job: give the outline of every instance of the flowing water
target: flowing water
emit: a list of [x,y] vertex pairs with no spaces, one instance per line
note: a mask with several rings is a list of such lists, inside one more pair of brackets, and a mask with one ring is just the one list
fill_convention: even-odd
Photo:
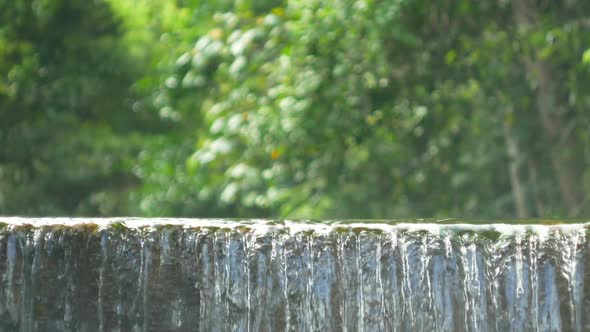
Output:
[[539,224],[478,224],[385,221],[359,222],[289,222],[180,219],[48,219],[0,218],[0,331],[590,331],[590,267],[589,223]]

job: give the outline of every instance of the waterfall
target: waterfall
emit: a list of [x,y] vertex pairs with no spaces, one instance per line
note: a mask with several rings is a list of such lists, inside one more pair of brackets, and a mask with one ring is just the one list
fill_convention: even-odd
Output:
[[294,221],[118,218],[106,219],[32,219],[11,217],[0,219],[0,331],[437,331],[590,331],[590,271],[585,266],[590,258],[590,222],[572,222],[467,224],[456,221],[348,221],[314,222]]

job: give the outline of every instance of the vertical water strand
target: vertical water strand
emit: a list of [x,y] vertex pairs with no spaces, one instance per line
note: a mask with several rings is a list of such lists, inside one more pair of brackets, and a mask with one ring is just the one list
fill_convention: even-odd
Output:
[[485,242],[482,246],[482,252],[485,258],[485,271],[484,275],[486,282],[484,291],[487,291],[489,298],[487,312],[488,321],[487,325],[490,331],[501,331],[500,325],[499,323],[501,315],[504,310],[500,303],[500,281],[502,270],[503,272],[501,250],[503,250],[503,239],[499,234],[493,233],[496,237]]
[[499,326],[498,331],[510,329],[514,314],[513,315],[516,294],[514,260],[514,235],[503,234],[498,238],[498,243],[494,249],[496,253],[496,265],[498,269],[497,282],[497,295],[499,308],[496,312],[496,325]]
[[486,267],[485,262],[486,258],[480,244],[483,239],[478,236],[477,243],[473,243],[471,246],[472,263],[477,272],[475,275],[476,279],[474,287],[475,287],[477,294],[476,308],[477,316],[475,322],[481,331],[487,331],[489,328],[489,319],[487,315],[487,306],[488,300],[486,291],[487,281],[485,277],[486,275]]
[[347,292],[344,286],[344,245],[344,241],[342,232],[338,232],[336,235],[334,251],[336,252],[335,276],[335,280],[334,287],[339,290],[343,291],[339,293],[340,297],[337,302],[338,310],[338,315],[342,322],[342,331],[348,331],[347,323],[348,321],[348,307],[346,299],[347,297]]
[[29,244],[30,238],[35,236],[28,231],[24,230],[16,233],[18,241],[18,245],[21,256],[20,279],[19,296],[20,300],[18,303],[18,324],[21,332],[27,331],[31,330],[29,317],[31,310],[27,309],[31,306],[27,304],[30,300],[30,271],[31,267],[30,254],[31,247]]
[[224,303],[225,316],[228,320],[231,316],[230,305],[230,296],[227,295],[230,289],[231,266],[230,266],[232,261],[230,256],[232,255],[231,248],[231,239],[230,235],[226,232],[225,245],[225,270],[223,276],[223,282],[226,293],[225,292]]
[[403,301],[401,305],[404,325],[403,329],[415,329],[413,292],[412,277],[414,274],[410,269],[410,259],[408,249],[411,243],[407,233],[402,233],[398,238],[397,236],[398,242],[399,254],[402,261],[401,264],[402,271],[401,272],[402,279],[401,292],[401,296]]
[[580,249],[582,257],[581,259],[582,261],[583,274],[582,278],[583,297],[581,305],[582,307],[582,328],[585,332],[590,330],[590,260],[590,226],[581,237],[584,239],[581,239],[582,243]]
[[507,319],[512,329],[519,331],[523,331],[526,317],[524,312],[526,305],[526,299],[524,298],[523,271],[522,235],[522,231],[518,230],[512,239],[509,247],[508,248],[507,257],[509,260],[505,278],[505,298],[508,304]]
[[18,321],[18,307],[15,294],[15,282],[16,278],[15,273],[15,266],[17,263],[18,253],[17,238],[17,234],[13,233],[9,233],[6,248],[7,270],[5,274],[6,282],[5,294],[6,294],[5,304],[11,320],[15,322]]
[[267,298],[264,293],[272,291],[272,285],[267,277],[267,273],[269,254],[269,247],[266,236],[259,236],[252,235],[253,243],[252,241],[253,246],[250,247],[252,258],[252,264],[251,268],[253,277],[252,280],[250,312],[251,318],[250,330],[255,331],[266,331],[267,329],[263,328],[267,321],[266,319],[269,309],[267,305]]
[[339,235],[338,256],[339,254],[338,275],[338,287],[342,290],[341,295],[341,315],[343,322],[343,328],[346,329],[358,330],[359,326],[359,317],[360,307],[359,298],[360,286],[357,267],[357,259],[358,255],[356,237],[353,232],[344,232]]
[[427,233],[423,232],[412,232],[408,238],[410,241],[406,251],[408,255],[408,274],[409,284],[411,288],[411,299],[413,314],[413,328],[416,330],[426,330],[427,328],[428,317],[430,313],[428,310],[429,294],[424,263],[425,255],[422,250],[424,249]]
[[[102,290],[97,293],[97,300],[100,295],[103,306],[103,313],[109,316],[109,324],[104,329],[116,332],[122,332],[124,328],[124,324],[128,322],[129,300],[129,296],[123,294],[121,290],[125,288],[127,292],[133,291],[134,287],[128,287],[118,281],[124,274],[127,283],[134,282],[135,278],[132,273],[128,272],[128,266],[119,266],[117,259],[122,256],[121,252],[128,248],[124,246],[117,240],[122,236],[116,235],[108,228],[101,228],[97,233],[95,238],[100,239],[99,244],[100,251],[102,252],[103,237],[105,238],[104,243],[105,247],[104,251],[109,254],[105,257],[99,255],[95,258],[97,262],[102,262],[104,258],[104,264],[100,264],[103,269],[103,283]],[[126,261],[133,261],[133,255],[126,256]],[[107,284],[108,294],[103,290]],[[107,303],[107,310],[105,310],[105,303]]]
[[206,300],[203,296],[203,276],[205,275],[204,268],[207,265],[201,254],[203,246],[205,247],[206,240],[201,229],[197,229],[191,234],[194,240],[194,255],[187,256],[188,266],[194,265],[194,280],[193,280],[195,291],[195,311],[193,312],[192,310],[188,312],[189,317],[191,317],[193,324],[189,326],[194,326],[197,331],[201,331],[200,327],[201,327],[202,308],[206,307]]
[[[138,331],[142,330],[145,323],[144,315],[145,311],[145,304],[144,306],[145,299],[143,298],[144,294],[144,281],[143,279],[145,266],[145,262],[144,241],[143,236],[139,235],[139,240],[140,245],[139,252],[140,256],[139,267],[139,271],[138,276],[136,298],[134,306],[137,310],[137,319],[133,327],[134,331]],[[141,309],[138,307],[141,306]],[[141,322],[138,320],[141,319]]]
[[248,331],[250,322],[249,317],[250,308],[249,303],[250,281],[248,257],[248,247],[247,240],[243,233],[236,232],[229,235],[230,245],[230,251],[226,259],[230,259],[230,278],[229,287],[226,291],[230,301],[230,314],[224,324],[224,319],[219,320],[220,326],[218,330],[225,326],[232,331],[238,330],[241,331]]
[[6,239],[6,258],[5,271],[2,271],[4,279],[4,283],[5,287],[4,291],[5,295],[4,301],[5,305],[5,312],[3,316],[9,318],[1,322],[0,327],[10,330],[11,329],[16,330],[21,319],[20,304],[20,291],[22,287],[22,283],[23,279],[22,274],[24,257],[21,245],[22,241],[19,237],[19,235],[14,229],[2,239]]
[[334,330],[335,318],[332,314],[331,297],[332,293],[333,273],[335,269],[331,250],[326,250],[331,248],[330,236],[321,234],[310,237],[308,245],[310,249],[311,263],[310,275],[312,280],[311,289],[311,309],[312,321],[311,328],[316,331]]
[[191,328],[196,330],[198,326],[199,313],[201,304],[199,291],[200,285],[199,277],[201,273],[199,270],[201,265],[200,258],[198,254],[199,250],[199,238],[197,230],[188,229],[184,231],[182,239],[182,246],[180,249],[181,259],[182,289],[180,293],[183,305],[182,308],[182,328],[186,330]]
[[527,280],[526,275],[526,265],[525,256],[523,252],[523,234],[519,232],[515,237],[515,258],[516,280],[516,305],[515,320],[516,326],[519,330],[524,331],[526,323],[526,311],[527,299],[525,295],[525,291],[526,287],[525,282]]
[[561,321],[559,297],[558,291],[556,285],[556,273],[555,268],[550,262],[545,262],[543,265],[543,280],[542,280],[544,292],[544,300],[540,307],[539,321],[538,330],[543,331],[558,331],[562,330],[562,325]]
[[229,302],[229,297],[227,294],[227,290],[225,276],[227,276],[226,269],[227,268],[226,264],[229,260],[230,254],[227,243],[230,242],[230,233],[223,230],[218,230],[211,234],[213,244],[212,248],[213,260],[213,276],[212,281],[213,301],[211,313],[215,322],[211,328],[221,329],[226,321],[230,322],[230,316],[225,314],[230,312],[224,308],[227,306],[223,304]]
[[541,245],[542,237],[540,237],[536,234],[530,234],[527,239],[528,246],[527,250],[529,257],[528,256],[529,264],[529,274],[530,280],[529,284],[531,296],[530,307],[531,312],[530,313],[529,328],[534,329],[538,328],[539,320],[539,315],[538,311],[539,303],[539,296],[538,273],[539,268],[538,265],[538,256],[540,253],[539,249]]
[[[7,287],[9,283],[9,272],[8,274],[9,266],[9,260],[7,251],[7,245],[8,233],[4,231],[3,227],[0,227],[0,317],[9,317],[9,320],[6,319],[4,320],[9,322],[13,320],[10,318],[10,314],[8,306],[8,294],[10,291]],[[0,329],[5,328],[5,324],[0,320]]]
[[[215,254],[215,271],[219,268],[223,267],[224,271],[223,277],[217,275],[223,271],[215,272],[214,279],[217,288],[217,283],[224,285],[225,291],[224,310],[226,314],[225,320],[218,315],[215,327],[219,330],[224,326],[224,331],[232,331],[238,329],[245,331],[246,329],[244,320],[246,316],[245,312],[246,306],[244,301],[246,296],[241,294],[246,291],[246,286],[243,278],[248,278],[245,274],[242,266],[246,257],[244,250],[243,239],[240,234],[233,234],[229,232],[223,232],[223,238],[225,242],[224,248],[225,252],[223,261],[220,261],[222,256]],[[221,296],[221,293],[214,296]]]
[[357,300],[359,307],[358,329],[359,332],[364,332],[364,303],[363,280],[363,271],[361,265],[361,238],[360,233],[355,236],[356,243],[355,241],[356,247],[355,254],[356,272],[358,292],[358,296]]
[[[575,254],[573,258],[575,262],[574,274],[572,278],[572,288],[575,310],[574,308],[575,318],[574,318],[576,329],[581,332],[584,318],[583,316],[584,298],[584,268],[585,263],[583,254],[584,254],[583,248],[586,243],[585,232],[581,231],[577,231],[573,237],[573,249],[575,250]],[[587,288],[590,285],[586,285]]]
[[407,250],[410,270],[408,275],[412,289],[412,302],[414,313],[414,325],[416,330],[431,330],[430,323],[431,313],[429,305],[431,296],[430,287],[430,277],[428,271],[428,262],[430,258],[428,256],[428,233],[424,232],[416,232],[411,235],[411,243]]
[[424,257],[426,253],[423,252],[425,242],[428,232],[419,231],[408,234],[409,245],[406,250],[409,268],[407,277],[409,281],[409,285],[411,294],[411,302],[413,313],[412,328],[416,330],[427,330],[429,312],[428,309],[429,296],[430,296],[426,279],[426,274],[424,263]]
[[143,318],[142,331],[149,331],[149,283],[151,263],[151,251],[148,234],[142,234],[141,239],[141,247],[142,251],[141,262],[142,262],[140,275],[141,281],[141,289],[142,293],[143,305]]
[[141,281],[141,272],[143,272],[143,249],[142,245],[143,231],[139,230],[130,230],[125,232],[121,230],[121,224],[115,228],[111,229],[109,237],[112,251],[116,253],[115,257],[112,257],[113,261],[112,271],[117,285],[117,303],[116,307],[117,317],[117,322],[120,327],[120,331],[140,330],[141,319],[141,315],[143,304],[141,300],[143,290],[138,285]]
[[[50,229],[43,229],[35,244],[35,256],[34,258],[31,288],[31,293],[33,298],[32,313],[34,330],[43,330],[56,329],[60,327],[54,325],[53,317],[60,306],[60,302],[59,295],[56,288],[59,288],[57,277],[58,271],[56,262],[51,258],[51,251],[52,233]],[[49,299],[53,299],[54,304],[49,308]],[[55,269],[50,269],[51,265]]]
[[160,229],[159,234],[160,250],[158,272],[157,271],[158,281],[156,286],[158,303],[166,303],[169,305],[163,306],[159,306],[155,316],[159,318],[158,328],[162,330],[178,330],[183,326],[182,307],[184,305],[181,293],[183,290],[183,282],[181,264],[181,249],[179,248],[182,240],[183,230],[171,227],[165,227]]
[[20,302],[20,327],[21,331],[32,331],[33,325],[33,319],[32,314],[33,310],[32,293],[32,274],[34,273],[35,259],[35,247],[37,235],[41,230],[32,231],[24,229],[20,235],[20,245],[22,258],[21,277],[23,279],[21,283]]
[[305,232],[302,236],[304,269],[302,272],[304,272],[304,278],[306,282],[305,293],[305,312],[304,317],[305,321],[309,323],[309,329],[313,328],[314,312],[312,308],[314,300],[313,284],[314,278],[314,271],[313,262],[314,260],[312,244],[312,238],[316,234],[305,234]]
[[554,250],[559,247],[559,240],[552,234],[548,233],[547,236],[539,246],[539,250],[543,252],[542,257],[538,264],[538,272],[539,276],[538,281],[539,292],[539,297],[537,329],[540,331],[559,331],[563,330],[561,318],[561,307],[559,299],[560,296],[558,288],[556,267],[558,263],[558,257],[555,257]]
[[445,300],[450,299],[445,292],[447,288],[445,282],[445,262],[442,255],[435,255],[432,260],[432,288],[433,308],[432,312],[433,328],[438,331],[446,331],[444,319],[446,314],[445,309],[446,305]]
[[420,235],[423,233],[419,231],[403,232],[403,236],[399,239],[403,239],[403,243],[400,247],[400,253],[403,257],[404,263],[403,277],[405,281],[405,287],[401,289],[407,294],[403,305],[409,315],[405,316],[404,320],[406,324],[405,329],[419,330],[422,322],[421,311],[421,303],[423,299],[421,294],[422,278],[420,271],[421,266],[420,257]]
[[430,249],[432,245],[431,241],[433,237],[429,233],[425,233],[421,238],[416,247],[417,251],[417,255],[419,258],[419,286],[418,288],[421,299],[419,306],[419,310],[426,314],[420,315],[419,329],[423,330],[430,330],[434,329],[434,316],[432,315],[433,303],[433,295],[429,267],[432,256]]
[[[47,256],[46,240],[47,234],[46,229],[40,228],[35,237],[34,250],[34,254],[31,272],[31,316],[33,329],[46,329],[50,327],[47,321],[47,313],[36,309],[44,307],[43,298],[46,298],[49,292],[45,292],[47,289],[42,286],[44,282],[43,277],[45,276],[49,277],[49,276],[45,268],[48,260]],[[44,281],[48,283],[49,288],[53,278]]]
[[319,273],[318,279],[316,279],[317,290],[316,291],[320,300],[320,305],[322,309],[322,315],[326,321],[319,327],[324,330],[342,330],[342,318],[340,314],[340,303],[339,299],[344,290],[338,289],[337,268],[337,254],[334,249],[337,247],[337,236],[331,234],[323,236],[323,240],[317,243],[318,251],[320,256],[317,262]]
[[[345,259],[344,258],[344,246],[343,235],[339,232],[336,236],[336,248],[335,246],[336,253],[337,275],[336,279],[339,281],[336,286],[336,288],[342,290],[347,289],[343,287],[344,283],[343,280]],[[342,317],[342,327],[344,332],[347,332],[347,328],[348,314],[346,296],[346,292],[342,293],[344,294],[340,294],[339,313],[340,317]]]
[[402,320],[400,298],[400,292],[401,294],[399,283],[397,258],[400,256],[397,253],[397,232],[392,229],[384,234],[383,250],[382,254],[384,263],[382,267],[383,293],[384,303],[383,302],[384,313],[384,329],[387,331],[400,331],[402,328]]
[[26,232],[15,230],[10,239],[11,245],[14,245],[14,255],[11,259],[12,268],[10,279],[11,289],[10,296],[14,301],[13,303],[14,307],[9,310],[12,314],[14,324],[12,325],[16,329],[21,326],[21,331],[25,330],[22,328],[24,303],[25,299],[23,298],[25,286],[27,288],[27,276],[26,274],[28,262],[26,248]]
[[368,231],[363,231],[358,234],[360,264],[362,276],[361,281],[363,316],[363,328],[367,331],[380,331],[384,330],[383,301],[383,292],[380,267],[381,253],[380,233]]
[[452,300],[450,292],[451,286],[448,276],[451,270],[447,266],[447,255],[450,255],[447,247],[448,234],[441,234],[440,237],[435,238],[430,242],[432,256],[431,261],[432,286],[431,289],[431,316],[432,324],[431,329],[438,331],[452,331]]
[[289,242],[290,249],[288,258],[289,268],[289,278],[291,285],[289,291],[290,299],[293,304],[293,321],[297,323],[293,325],[294,329],[303,331],[312,330],[312,324],[310,302],[311,291],[309,282],[310,272],[310,265],[309,251],[306,245],[307,241],[305,232],[297,232]]
[[287,286],[285,257],[283,236],[282,232],[271,232],[271,252],[269,273],[272,280],[272,291],[268,291],[266,295],[270,304],[270,309],[267,316],[269,327],[269,331],[289,331],[288,320],[289,322],[288,311],[288,298],[286,292]]
[[98,292],[98,303],[97,307],[98,311],[99,331],[105,331],[104,316],[104,296],[103,292],[104,280],[104,275],[107,262],[108,253],[107,248],[107,243],[108,239],[107,236],[107,232],[103,232],[101,238],[100,249],[101,247],[100,255],[101,259],[101,263],[99,269]]
[[[471,282],[470,283],[470,297],[472,305],[472,322],[473,330],[480,331],[488,330],[485,325],[486,321],[485,312],[485,294],[480,287],[486,282],[481,278],[482,272],[479,262],[479,258],[480,256],[477,250],[477,244],[472,242],[467,248],[468,261],[470,266],[469,269]],[[475,237],[472,241],[476,241]]]
[[[224,237],[226,232],[216,231],[210,234],[212,241],[212,275],[213,273],[211,289],[213,293],[213,297],[211,305],[211,318],[214,322],[210,328],[220,329],[222,327],[215,324],[219,322],[223,322],[220,311],[220,303],[222,303],[223,299],[221,292],[221,285],[223,285],[222,273],[219,269],[224,265],[220,263],[223,259],[223,243],[219,239]],[[229,295],[224,298],[229,300]]]
[[257,251],[264,254],[258,256],[257,260],[256,269],[257,280],[254,285],[255,287],[255,306],[251,309],[255,316],[252,331],[269,331],[284,330],[284,303],[282,295],[283,290],[281,286],[283,281],[281,276],[282,268],[278,262],[280,249],[278,246],[274,232],[269,233],[256,237],[257,243]]
[[79,320],[78,314],[75,309],[79,304],[75,302],[77,288],[72,276],[75,272],[73,271],[74,259],[73,255],[74,251],[72,246],[61,246],[62,243],[70,242],[79,235],[72,232],[64,231],[59,237],[54,245],[57,249],[61,251],[59,262],[57,265],[59,266],[58,278],[60,281],[61,286],[58,291],[60,293],[60,299],[62,303],[62,309],[61,313],[62,317],[57,318],[63,321],[59,323],[59,328],[63,331],[75,331],[79,324]]
[[[268,233],[256,239],[261,242],[260,246],[265,254],[258,258],[256,271],[257,277],[256,288],[256,307],[253,308],[253,311],[256,315],[253,331],[272,331],[279,328],[273,325],[273,319],[281,306],[281,302],[272,297],[277,293],[276,282],[276,276],[273,271],[276,252],[274,245],[274,234]],[[281,321],[277,317],[277,322]]]
[[20,325],[21,331],[32,331],[34,327],[33,313],[34,305],[33,301],[34,297],[33,286],[33,278],[37,270],[39,256],[39,252],[42,246],[38,245],[43,234],[42,230],[39,227],[32,232],[28,231],[23,232],[24,238],[22,241],[23,264],[23,275],[24,279],[21,294],[21,321]]
[[[559,250],[555,250],[559,253],[559,260],[562,277],[566,279],[567,283],[567,301],[569,318],[568,323],[570,329],[577,331],[582,331],[582,318],[583,274],[583,260],[581,259],[582,251],[577,248],[582,247],[585,239],[583,231],[573,231],[568,234],[562,234],[556,235],[559,246]],[[560,294],[561,298],[565,295]]]
[[211,240],[211,236],[204,231],[199,236],[203,238],[200,254],[201,272],[201,281],[199,290],[201,303],[199,307],[200,310],[199,315],[199,331],[209,331],[213,329],[213,319],[215,319],[212,314],[212,306],[214,303],[214,298],[212,295],[212,289],[214,289],[214,278],[212,266],[211,252],[213,251],[211,247],[215,244]]
[[453,305],[453,298],[451,292],[453,286],[453,282],[457,279],[455,252],[453,249],[453,245],[451,241],[451,234],[446,233],[444,236],[443,244],[444,242],[444,282],[445,284],[443,292],[444,299],[443,302],[444,310],[442,315],[443,319],[442,326],[445,331],[450,331],[453,329],[455,312]]
[[463,269],[462,274],[462,287],[461,287],[463,294],[464,315],[463,319],[464,323],[464,330],[469,330],[469,321],[472,315],[472,304],[469,297],[470,285],[470,274],[469,265],[466,260],[467,250],[466,246],[464,242],[464,236],[462,236],[458,251],[461,265]]
[[279,267],[281,268],[283,284],[282,290],[283,290],[282,294],[284,298],[285,306],[284,314],[285,318],[285,331],[291,331],[291,327],[290,325],[291,319],[290,310],[291,312],[289,297],[289,287],[288,280],[289,276],[288,274],[287,253],[287,249],[285,245],[285,240],[281,239],[283,243],[281,247],[280,254],[281,254]]
[[464,285],[466,307],[465,314],[465,329],[483,331],[487,330],[487,318],[485,284],[486,283],[484,265],[482,259],[482,254],[477,243],[483,240],[478,235],[466,234],[462,236],[461,257],[465,280]]
[[245,233],[243,234],[244,256],[244,272],[247,278],[246,283],[246,328],[248,332],[251,330],[251,293],[252,289],[251,282],[252,284],[251,275],[251,270],[250,265],[251,257],[255,254],[253,242],[251,242],[254,237]]
[[384,331],[386,327],[384,321],[385,316],[386,318],[385,301],[385,297],[384,284],[382,279],[382,275],[383,271],[382,267],[383,253],[382,255],[383,247],[383,234],[379,234],[378,238],[376,254],[376,265],[377,263],[376,270],[377,268],[376,274],[378,289],[377,291],[380,296],[380,300],[379,304],[380,310],[379,309],[380,315],[380,322],[383,324],[379,327]]

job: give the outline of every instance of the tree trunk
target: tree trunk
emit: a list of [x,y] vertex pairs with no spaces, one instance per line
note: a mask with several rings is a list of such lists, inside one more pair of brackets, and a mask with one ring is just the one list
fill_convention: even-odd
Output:
[[[555,173],[561,196],[570,216],[576,215],[579,211],[582,195],[580,188],[580,172],[575,164],[575,160],[572,155],[572,149],[575,145],[573,138],[566,132],[567,121],[558,104],[557,93],[556,77],[549,65],[533,52],[530,54],[523,54],[523,60],[528,76],[536,80],[536,107],[542,128],[545,142],[548,146],[550,160]],[[538,28],[537,9],[535,1],[527,0],[514,0],[513,5],[513,13],[517,27],[519,31],[528,31]]]
[[528,208],[525,189],[521,179],[520,172],[522,161],[522,156],[512,130],[512,124],[504,121],[503,128],[504,126],[504,136],[506,144],[508,156],[510,160],[509,167],[509,171],[513,197],[518,218],[526,218],[530,217],[529,209]]

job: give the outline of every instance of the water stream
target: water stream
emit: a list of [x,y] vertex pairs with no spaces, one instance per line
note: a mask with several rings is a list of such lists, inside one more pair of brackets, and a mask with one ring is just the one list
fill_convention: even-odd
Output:
[[0,218],[0,320],[0,331],[586,331],[590,331],[590,269],[584,266],[590,261],[590,223],[546,224],[478,224],[386,221],[360,222],[275,222],[264,220],[240,221],[185,219],[46,219]]

